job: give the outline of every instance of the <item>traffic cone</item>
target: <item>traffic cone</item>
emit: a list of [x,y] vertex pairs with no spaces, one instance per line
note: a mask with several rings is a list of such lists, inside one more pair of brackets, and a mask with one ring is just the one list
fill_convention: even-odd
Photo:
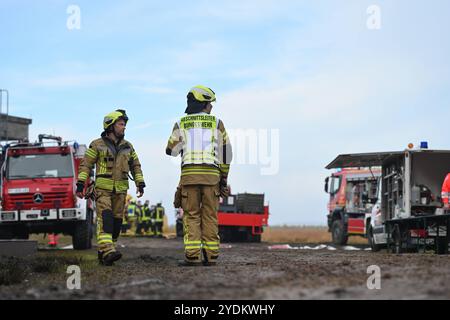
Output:
[[49,239],[48,245],[51,247],[56,247],[58,243],[58,236],[55,234],[50,234],[48,235]]

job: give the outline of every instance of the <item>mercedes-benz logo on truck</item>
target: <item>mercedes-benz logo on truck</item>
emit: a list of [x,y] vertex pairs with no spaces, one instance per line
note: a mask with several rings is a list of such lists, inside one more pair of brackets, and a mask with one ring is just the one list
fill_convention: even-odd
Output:
[[43,203],[44,199],[43,195],[39,193],[36,193],[33,197],[33,199],[35,203],[39,204]]

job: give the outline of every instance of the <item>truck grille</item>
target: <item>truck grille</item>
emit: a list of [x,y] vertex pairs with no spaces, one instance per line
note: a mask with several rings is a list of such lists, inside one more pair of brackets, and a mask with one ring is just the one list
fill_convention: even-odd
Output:
[[6,201],[6,207],[18,209],[23,210],[34,208],[41,208],[39,209],[48,208],[58,208],[70,206],[71,199],[67,192],[52,192],[48,193],[42,193],[43,197],[43,203],[35,203],[33,199],[34,194],[26,194],[10,195]]

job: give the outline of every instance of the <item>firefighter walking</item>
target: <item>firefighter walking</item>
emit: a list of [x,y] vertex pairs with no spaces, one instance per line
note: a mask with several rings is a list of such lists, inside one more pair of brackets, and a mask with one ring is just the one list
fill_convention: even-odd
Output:
[[104,130],[100,138],[93,141],[90,145],[80,165],[77,186],[77,196],[81,198],[86,196],[85,185],[91,171],[95,165],[96,173],[94,197],[96,201],[98,254],[99,262],[104,265],[111,265],[123,256],[115,247],[115,243],[119,237],[122,223],[127,193],[129,187],[128,174],[130,170],[136,184],[138,198],[143,196],[145,184],[138,156],[131,143],[124,139],[126,126],[128,119],[125,110],[117,110],[105,116],[103,123]]
[[228,194],[227,179],[232,156],[231,147],[223,122],[211,114],[212,102],[216,101],[215,93],[209,88],[202,86],[196,86],[190,90],[187,96],[187,107],[185,111],[187,115],[181,118],[174,126],[166,148],[166,154],[173,156],[181,155],[181,176],[180,183],[175,199],[181,199],[181,201],[175,201],[175,207],[182,207],[184,211],[183,219],[185,259],[180,265],[186,266],[211,265],[216,264],[219,253],[218,219],[217,215],[220,194],[224,196]]

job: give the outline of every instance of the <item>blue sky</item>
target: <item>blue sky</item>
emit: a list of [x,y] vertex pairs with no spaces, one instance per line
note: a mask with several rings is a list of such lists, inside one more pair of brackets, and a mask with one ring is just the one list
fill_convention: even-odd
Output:
[[[445,128],[449,120],[450,48],[448,37],[450,22],[447,17],[450,7],[449,1],[367,1],[363,0],[333,1],[173,1],[19,1],[1,0],[0,5],[0,86],[11,91],[11,114],[33,118],[31,138],[40,133],[54,133],[86,144],[99,135],[103,115],[118,107],[126,109],[131,118],[126,136],[137,148],[150,187],[146,195],[153,203],[162,199],[171,213],[172,195],[178,180],[178,167],[163,152],[174,121],[183,115],[187,90],[197,84],[205,84],[217,92],[218,101],[213,112],[224,120],[227,129],[279,130],[279,172],[274,175],[263,175],[259,164],[234,164],[230,177],[233,192],[264,192],[271,206],[273,224],[326,224],[326,195],[323,191],[323,179],[329,174],[323,167],[340,153],[394,150],[404,149],[409,142],[428,140],[433,148],[450,148]],[[81,11],[81,30],[69,30],[66,26],[68,5],[78,5]],[[367,29],[367,7],[376,4],[381,10],[381,30]]]

